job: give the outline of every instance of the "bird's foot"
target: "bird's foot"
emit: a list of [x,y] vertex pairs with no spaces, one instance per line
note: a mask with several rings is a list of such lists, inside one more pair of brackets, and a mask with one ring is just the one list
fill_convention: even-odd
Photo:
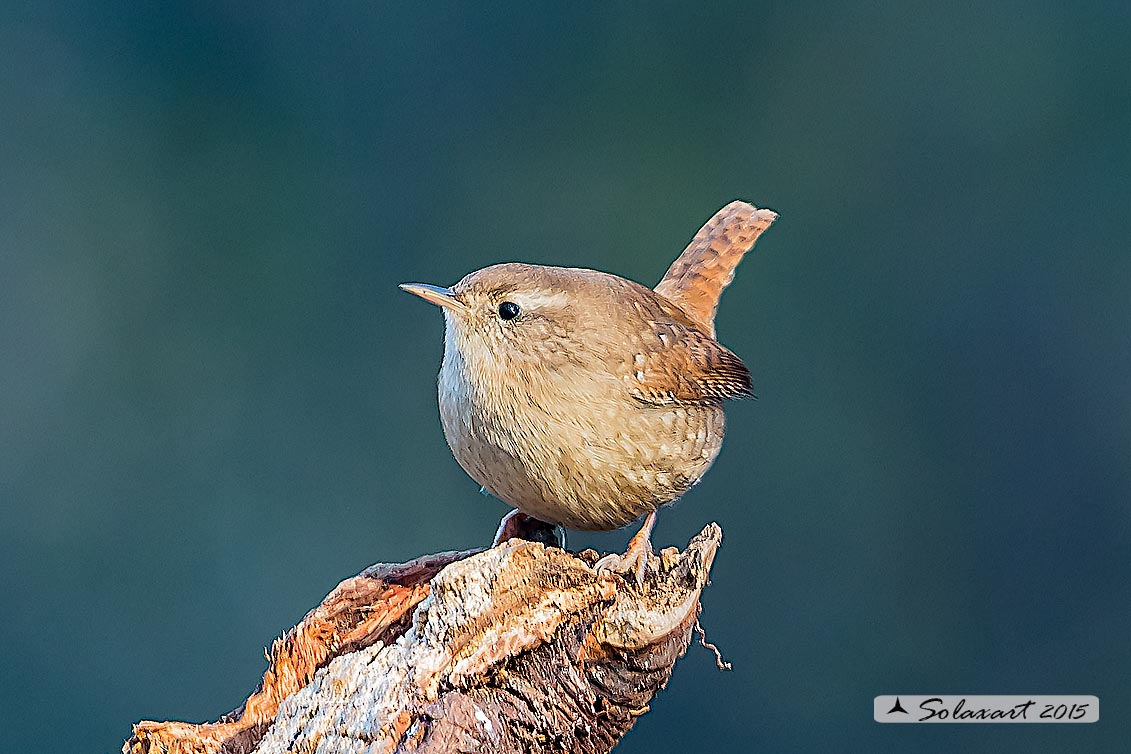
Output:
[[496,546],[508,540],[515,538],[565,549],[566,545],[566,538],[565,531],[562,526],[546,522],[527,515],[516,509],[511,511],[502,518],[491,546]]
[[646,518],[642,527],[631,539],[624,555],[614,553],[605,556],[597,561],[593,568],[599,573],[603,571],[630,574],[634,576],[638,588],[642,587],[650,560],[653,556],[650,538],[656,520],[656,512],[652,511]]

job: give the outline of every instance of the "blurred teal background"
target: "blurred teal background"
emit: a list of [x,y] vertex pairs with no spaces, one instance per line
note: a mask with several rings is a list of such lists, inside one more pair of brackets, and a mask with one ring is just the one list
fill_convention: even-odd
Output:
[[[656,545],[682,544],[711,519],[727,533],[704,604],[704,625],[736,670],[723,675],[697,646],[618,751],[1116,752],[1131,737],[1131,390],[1131,6],[1124,2],[943,4],[926,2],[591,5],[511,5],[144,3],[6,3],[0,14],[0,389],[0,723],[6,751],[115,752],[136,719],[212,719],[239,704],[264,670],[262,649],[341,580],[371,563],[487,543],[505,506],[482,496],[451,458],[438,425],[434,381],[441,352],[441,316],[395,288],[406,279],[450,284],[472,269],[503,260],[592,266],[653,284],[701,223],[728,200],[742,197],[781,213],[722,300],[719,337],[750,364],[760,400],[732,405],[727,446],[706,480],[658,521]],[[871,697],[883,693],[1078,693],[1101,697],[1101,723],[1089,726],[881,726],[871,721]],[[571,538],[572,547],[622,548],[629,532]]]

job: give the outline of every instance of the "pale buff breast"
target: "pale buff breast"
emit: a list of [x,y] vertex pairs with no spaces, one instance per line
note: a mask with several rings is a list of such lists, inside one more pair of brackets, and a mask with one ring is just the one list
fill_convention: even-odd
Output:
[[627,398],[620,384],[554,375],[535,383],[510,384],[507,393],[476,391],[465,378],[465,367],[456,350],[447,349],[438,382],[441,420],[447,440],[460,466],[491,494],[534,517],[580,530],[609,530],[629,524],[642,515],[677,499],[707,471],[721,447],[726,422],[721,406],[649,405]]

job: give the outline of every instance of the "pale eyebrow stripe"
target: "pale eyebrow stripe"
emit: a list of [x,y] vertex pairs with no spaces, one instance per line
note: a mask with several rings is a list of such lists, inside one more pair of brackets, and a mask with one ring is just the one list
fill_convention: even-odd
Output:
[[538,292],[534,293],[524,293],[516,295],[512,295],[507,299],[515,303],[524,308],[553,307],[564,307],[568,302],[568,296],[563,292]]

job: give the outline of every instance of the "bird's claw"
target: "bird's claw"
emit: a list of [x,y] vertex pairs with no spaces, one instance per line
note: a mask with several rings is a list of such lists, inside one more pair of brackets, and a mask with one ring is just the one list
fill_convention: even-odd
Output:
[[614,553],[604,556],[594,564],[594,568],[598,573],[609,572],[633,575],[638,588],[642,588],[650,561],[653,556],[650,537],[654,525],[656,513],[652,512],[647,517],[641,529],[631,539],[624,555]]
[[511,539],[520,539],[566,549],[566,537],[564,528],[559,525],[549,523],[529,516],[516,509],[509,512],[501,521],[492,544],[493,547]]

